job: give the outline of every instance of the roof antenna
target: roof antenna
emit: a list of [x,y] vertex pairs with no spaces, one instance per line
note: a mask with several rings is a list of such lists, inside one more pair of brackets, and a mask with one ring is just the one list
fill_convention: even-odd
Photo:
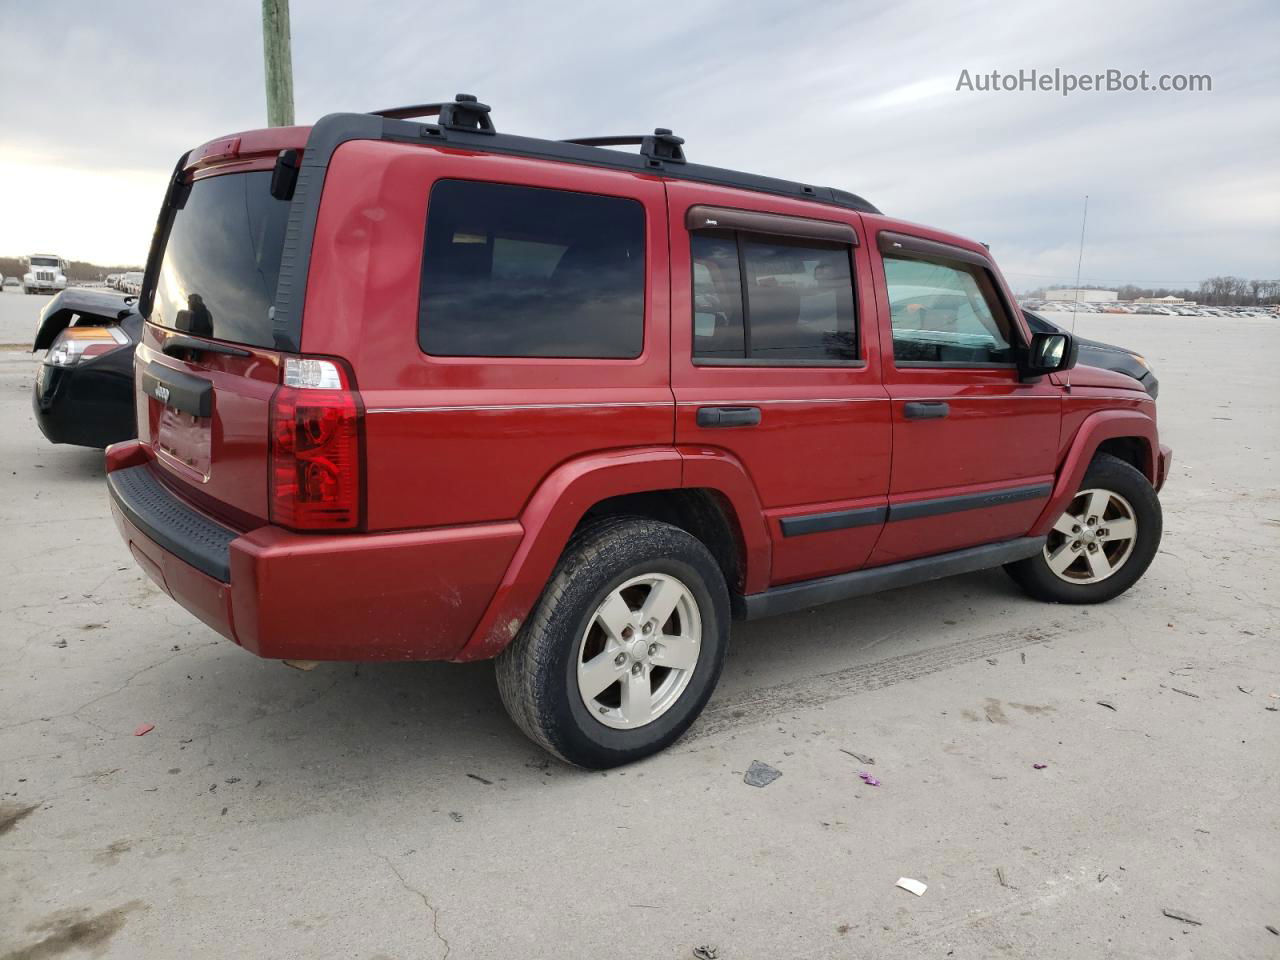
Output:
[[[1085,228],[1087,223],[1088,195],[1084,195],[1084,203],[1077,269],[1075,284],[1073,305],[1070,332],[1074,341],[1077,310],[1080,294],[1080,288],[1085,232]],[[1066,372],[1066,389],[1070,391],[1070,371],[1069,368]]]

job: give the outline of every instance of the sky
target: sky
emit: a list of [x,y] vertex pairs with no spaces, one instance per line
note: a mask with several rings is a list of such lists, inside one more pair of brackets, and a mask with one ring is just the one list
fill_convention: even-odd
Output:
[[[490,104],[498,130],[553,138],[675,129],[691,160],[855,191],[889,214],[986,241],[1015,290],[1072,283],[1076,274],[1084,196],[1089,195],[1082,278],[1092,285],[1192,286],[1216,273],[1280,280],[1280,6],[1275,0],[1130,2],[770,3],[733,0],[659,0],[627,5],[496,0],[443,7],[402,0],[368,3],[292,0],[292,46],[297,122],[308,124],[324,114],[446,99],[463,90]],[[27,0],[0,0],[0,256],[49,252],[110,265],[144,260],[168,171],[182,151],[223,134],[266,125],[259,1],[188,4],[162,0],[56,0],[35,17]],[[1210,75],[1209,92],[1054,92],[957,89],[963,74],[1070,71]]]

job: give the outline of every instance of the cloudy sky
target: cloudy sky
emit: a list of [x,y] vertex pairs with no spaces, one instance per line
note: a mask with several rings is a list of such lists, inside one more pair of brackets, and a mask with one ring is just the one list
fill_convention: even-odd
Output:
[[[499,130],[552,137],[641,132],[667,125],[686,138],[691,160],[853,189],[892,214],[987,241],[1016,289],[1070,280],[1075,275],[1083,196],[1090,195],[1083,277],[1096,283],[1191,284],[1217,273],[1280,278],[1280,6],[1274,0],[1032,3],[811,2],[806,4],[697,0],[622,5],[491,0],[473,5],[292,0],[295,105],[300,123],[328,113],[442,99],[465,90],[492,104]],[[178,4],[168,0],[61,0],[46,4],[1,0],[0,256],[46,251],[107,264],[143,260],[167,171],[181,151],[215,136],[265,124],[259,1]],[[1211,75],[1212,92],[1057,93],[956,91],[961,72],[1073,71]]]

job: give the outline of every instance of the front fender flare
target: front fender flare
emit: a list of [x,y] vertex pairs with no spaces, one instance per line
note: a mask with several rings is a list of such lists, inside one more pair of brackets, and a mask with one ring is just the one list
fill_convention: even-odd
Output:
[[1153,486],[1158,482],[1156,458],[1160,449],[1155,420],[1143,413],[1127,410],[1103,410],[1090,415],[1082,422],[1060,467],[1050,499],[1028,535],[1033,536],[1046,535],[1080,488],[1081,484],[1096,451],[1105,440],[1124,437],[1135,437],[1144,441],[1144,460],[1140,469]]

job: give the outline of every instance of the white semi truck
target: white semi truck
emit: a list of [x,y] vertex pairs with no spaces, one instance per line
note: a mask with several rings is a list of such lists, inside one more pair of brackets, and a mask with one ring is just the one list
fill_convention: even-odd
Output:
[[66,271],[67,267],[66,261],[57,255],[45,254],[34,254],[27,258],[28,269],[22,280],[23,289],[25,294],[42,293],[56,293],[66,289],[67,285]]

